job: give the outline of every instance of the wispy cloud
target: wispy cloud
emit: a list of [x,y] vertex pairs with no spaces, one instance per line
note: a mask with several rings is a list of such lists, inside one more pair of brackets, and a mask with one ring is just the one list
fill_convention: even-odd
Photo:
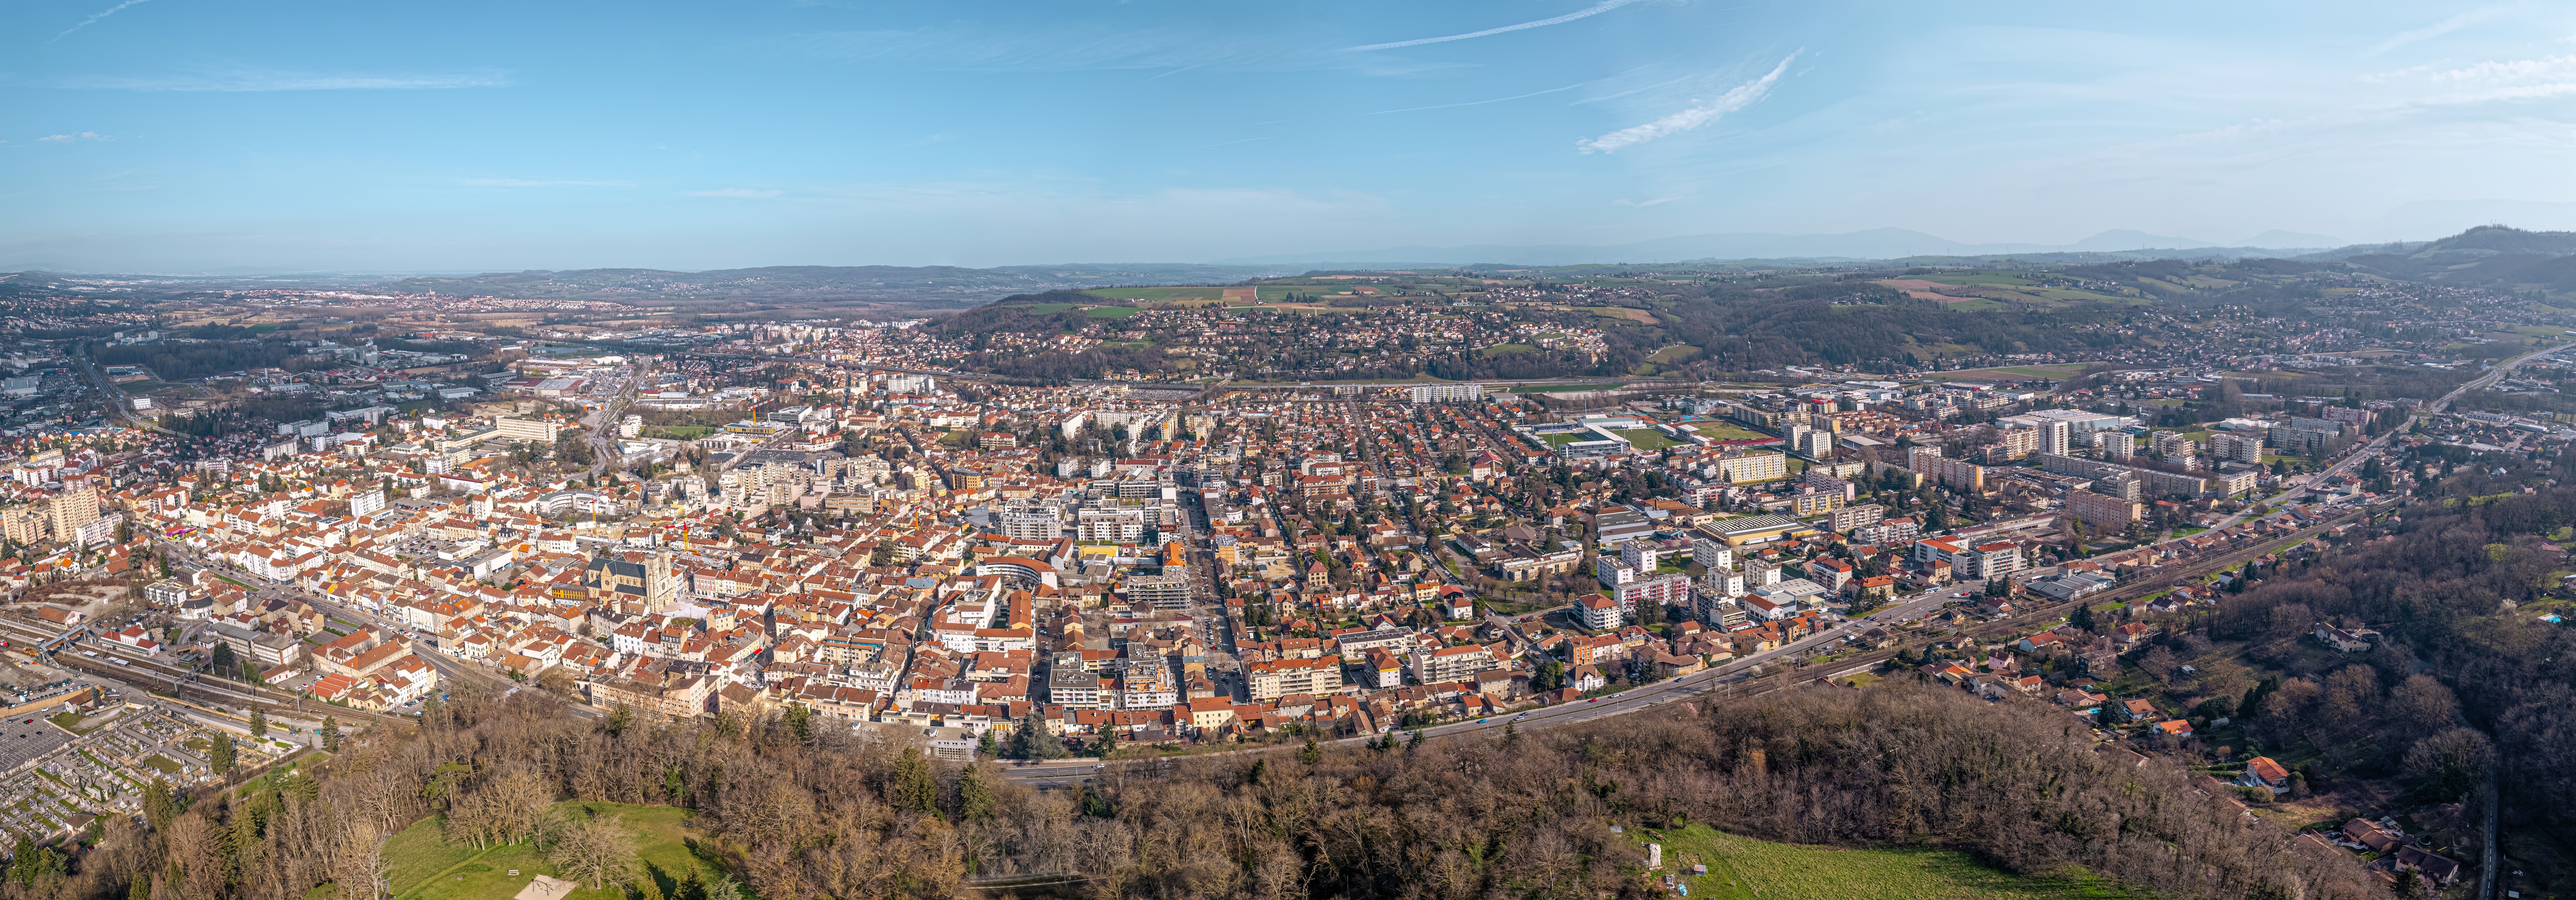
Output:
[[507,72],[488,70],[424,74],[378,75],[336,75],[273,71],[245,70],[217,74],[152,77],[90,77],[67,79],[57,83],[63,88],[155,92],[251,92],[361,90],[431,90],[500,87],[511,84]]
[[1650,207],[1683,199],[1679,197],[1668,197],[1639,201],[1624,199],[1613,200],[1613,205],[1639,208]]
[[2517,3],[2493,5],[2462,13],[2428,26],[2399,33],[2371,50],[2371,54],[2376,55],[2410,44],[2438,37],[2494,19],[2521,6]]
[[48,142],[69,143],[79,141],[103,141],[113,139],[92,131],[83,131],[75,133],[50,135],[38,138],[39,141]]
[[1577,140],[1578,152],[1609,154],[1623,148],[1713,124],[1726,115],[1743,109],[1763,99],[1780,79],[1797,54],[1793,52],[1765,75],[1755,80],[1728,90],[1714,102],[1680,111],[1647,123],[1608,133],[1596,138]]
[[784,192],[779,190],[770,190],[739,188],[718,189],[686,192],[687,196],[744,199],[769,199],[782,196]]
[[147,1],[145,0],[124,0],[116,5],[93,15],[48,40],[48,44],[58,40],[127,8]]
[[1004,31],[953,26],[806,32],[766,40],[769,47],[816,58],[850,62],[894,62],[928,70],[1013,73],[1113,70],[1157,70],[1156,78],[1193,70],[1234,72],[1344,69],[1385,76],[1464,67],[1461,63],[1416,61],[1397,57],[1330,53],[1292,37],[1257,40],[1176,23],[1145,28],[1115,29],[1097,24],[1040,30]]
[[1588,81],[1562,87],[1506,97],[1483,100],[1377,111],[1369,115],[1377,115],[1424,110],[1481,105],[1521,99],[1572,90],[1594,82]]
[[2429,79],[2434,82],[2497,82],[2547,78],[2564,78],[2576,75],[2576,56],[2559,56],[2538,59],[2485,61],[2461,68],[2431,73]]
[[1593,6],[1556,17],[1460,34],[1358,46],[1345,48],[1345,52],[1360,52],[1392,49],[1476,38],[1566,23],[1607,12],[1640,0],[1605,0]]
[[466,178],[459,181],[460,185],[469,186],[519,188],[547,187],[558,186],[630,188],[636,186],[632,181],[609,180],[538,180],[495,178]]

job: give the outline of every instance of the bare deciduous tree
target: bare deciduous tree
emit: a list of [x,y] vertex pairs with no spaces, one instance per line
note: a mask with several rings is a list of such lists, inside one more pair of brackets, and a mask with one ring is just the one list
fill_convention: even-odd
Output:
[[615,815],[599,816],[576,814],[560,830],[546,856],[567,876],[577,881],[588,881],[596,891],[611,882],[624,882],[631,875],[638,859],[635,840]]

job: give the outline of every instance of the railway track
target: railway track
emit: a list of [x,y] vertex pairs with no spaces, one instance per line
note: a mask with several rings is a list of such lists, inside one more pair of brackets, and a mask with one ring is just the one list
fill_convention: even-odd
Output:
[[[169,694],[183,700],[193,697],[201,701],[238,706],[256,705],[272,709],[295,709],[303,699],[300,694],[222,680],[209,681],[193,670],[123,653],[116,645],[92,641],[87,648],[99,653],[95,658],[74,652],[56,652],[47,660],[50,664]],[[406,724],[414,720],[312,701],[305,711],[325,711],[334,718],[357,724]],[[0,620],[0,631],[6,631],[15,639],[38,639],[54,636],[20,622]]]

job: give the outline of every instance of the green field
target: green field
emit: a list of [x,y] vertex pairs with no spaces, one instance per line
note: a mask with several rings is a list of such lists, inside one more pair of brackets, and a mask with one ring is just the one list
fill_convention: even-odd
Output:
[[1758,440],[1774,437],[1731,424],[1720,422],[1700,422],[1691,424],[1692,429],[1713,440]]
[[177,762],[159,754],[154,754],[142,760],[145,765],[169,775],[178,775],[182,768]]
[[1139,307],[1112,306],[1091,307],[1084,311],[1085,317],[1114,319],[1123,318],[1134,315],[1142,311]]
[[1077,304],[1063,303],[1047,303],[1043,304],[1036,304],[1026,307],[1029,312],[1040,315],[1048,315],[1069,310],[1080,308]]
[[1489,357],[1511,353],[1528,352],[1536,352],[1538,348],[1532,345],[1516,343],[1508,343],[1485,347],[1477,351],[1479,356]]
[[[449,847],[443,839],[437,817],[415,823],[388,842],[385,849],[389,882],[399,900],[486,900],[511,897],[539,874],[560,874],[531,844],[500,846],[478,854],[470,847]],[[584,807],[617,816],[637,834],[639,858],[655,871],[664,897],[674,896],[672,889],[695,861],[691,850],[683,841],[686,811],[675,807],[653,807],[566,801],[556,808],[577,816]],[[625,900],[630,895],[616,886],[593,892],[585,883],[565,900]],[[513,868],[521,872],[516,878],[506,874]]]
[[1649,428],[1620,430],[1613,432],[1628,440],[1635,449],[1643,451],[1656,451],[1682,442],[1676,441],[1657,430]]
[[1615,389],[1621,387],[1622,383],[1599,383],[1597,384],[1568,384],[1522,385],[1515,386],[1508,392],[1515,393],[1538,393],[1579,392]]
[[1691,358],[1699,353],[1699,348],[1688,345],[1671,345],[1659,349],[1647,358],[1650,363],[1665,364],[1682,361]]
[[1557,446],[1581,441],[1598,439],[1587,431],[1576,431],[1545,434],[1540,436],[1542,441],[1549,446]]
[[1107,298],[1150,301],[1196,300],[1215,300],[1222,299],[1223,288],[1210,286],[1193,287],[1157,287],[1092,289],[1084,293]]
[[84,716],[77,712],[65,712],[49,717],[50,721],[68,731],[73,731],[77,732],[79,724],[83,721]]
[[2042,365],[1998,367],[1991,370],[2034,377],[2054,379],[2063,379],[2081,373],[2085,365],[2081,364],[2046,364]]
[[[1950,851],[1907,849],[1842,849],[1773,843],[1733,836],[1696,824],[1683,829],[1631,829],[1628,834],[1641,844],[1652,841],[1663,843],[1665,869],[1682,875],[1694,900],[1941,900],[1973,897],[1982,900],[2069,900],[2131,897],[2115,884],[2088,876],[2075,880],[2024,877],[1981,866],[1966,854]],[[1708,865],[1708,876],[1688,876],[1692,864]]]

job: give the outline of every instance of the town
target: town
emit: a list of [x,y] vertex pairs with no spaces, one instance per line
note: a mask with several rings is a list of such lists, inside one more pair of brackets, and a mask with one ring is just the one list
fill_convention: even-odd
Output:
[[[2564,419],[2446,409],[2473,377],[2502,391],[2554,392],[2570,370],[2544,353],[2488,375],[2456,365],[2332,369],[2269,353],[2215,367],[2009,358],[1988,369],[1886,374],[1807,367],[1734,382],[1264,384],[1254,380],[1029,385],[958,370],[918,323],[790,323],[525,338],[459,330],[391,334],[328,316],[290,321],[292,366],[206,371],[204,357],[243,325],[123,332],[87,349],[30,341],[17,352],[30,411],[113,403],[93,425],[20,419],[0,508],[20,681],[44,683],[19,709],[69,723],[20,757],[64,789],[14,827],[36,833],[137,804],[147,768],[195,783],[383,717],[417,717],[458,684],[547,691],[602,719],[760,720],[916,735],[949,760],[1098,757],[1516,727],[1659,704],[1677,687],[1754,691],[1781,684],[1919,677],[1987,697],[2061,706],[2109,745],[2201,754],[2232,711],[2138,683],[2142,665],[2172,684],[2163,631],[2267,572],[2363,537],[2372,522],[2465,459],[2535,457],[2576,437]],[[1399,314],[1336,344],[1584,340],[1505,319]],[[1240,313],[1174,311],[1113,320],[1200,330],[1196,346],[1221,348]],[[2287,795],[2294,772],[2217,749],[2241,785]],[[2367,651],[2376,631],[2319,619],[2314,638],[2339,652]],[[1040,766],[1013,777],[1062,785],[1087,770]],[[2377,846],[2398,826],[2363,822],[2350,839]],[[212,762],[205,748],[237,738],[252,755]],[[295,307],[252,307],[238,322],[294,316]],[[113,753],[81,749],[103,726]],[[2407,863],[2438,879],[2439,857]]]

